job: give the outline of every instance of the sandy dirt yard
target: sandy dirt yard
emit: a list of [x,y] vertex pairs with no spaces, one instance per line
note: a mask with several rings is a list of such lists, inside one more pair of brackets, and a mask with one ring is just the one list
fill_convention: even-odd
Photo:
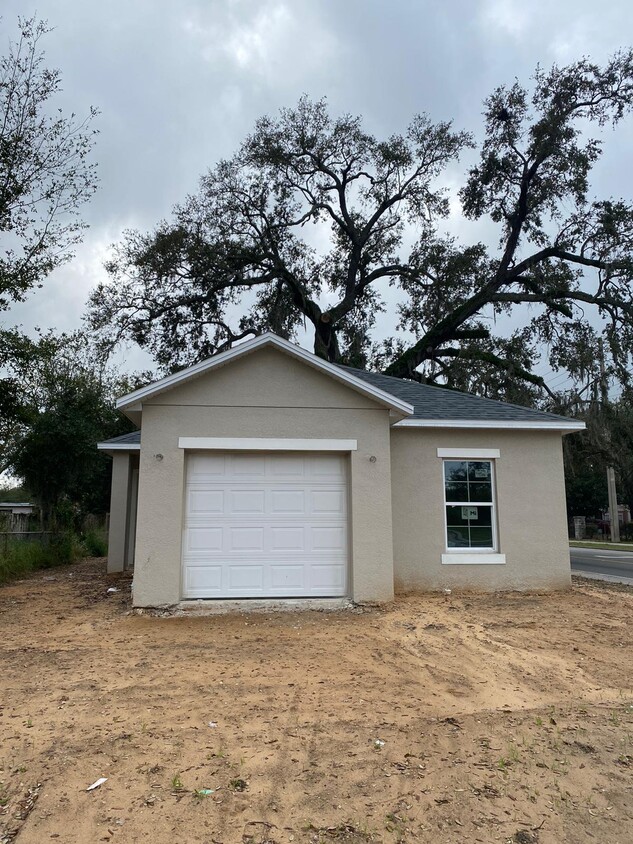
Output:
[[[360,610],[171,618],[129,613],[129,580],[104,575],[104,561],[92,561],[40,574],[0,590],[0,842],[74,844],[148,842],[155,844],[324,844],[328,842],[475,842],[632,844],[633,840],[633,590],[578,581],[571,593],[552,595],[498,594],[406,597],[387,607]],[[102,776],[108,781],[89,793],[85,789]]]

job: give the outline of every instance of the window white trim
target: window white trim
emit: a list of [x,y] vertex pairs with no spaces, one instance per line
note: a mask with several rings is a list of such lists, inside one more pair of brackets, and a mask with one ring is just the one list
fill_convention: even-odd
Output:
[[506,564],[506,554],[492,553],[478,553],[473,549],[464,549],[465,553],[446,553],[442,554],[441,559],[442,564],[459,565],[465,564],[467,565],[484,564],[488,565],[493,564]]
[[[494,458],[480,458],[491,464],[491,502],[448,502],[446,498],[446,486],[444,464],[446,460],[464,460],[478,461],[479,457],[477,449],[445,449],[449,451],[459,451],[460,455],[445,455],[441,461],[441,473],[443,497],[444,542],[446,550],[442,557],[442,564],[486,562],[486,558],[504,557],[501,559],[491,559],[491,562],[505,562],[505,556],[498,553],[497,505],[496,494],[496,475]],[[447,506],[470,506],[485,506],[491,509],[492,547],[474,548],[470,547],[462,548],[448,548]]]
[[182,449],[197,450],[218,450],[279,451],[291,451],[348,452],[357,450],[357,440],[333,439],[245,438],[180,437],[178,441],[178,447]]
[[437,448],[437,456],[441,458],[455,458],[475,460],[476,459],[496,459],[500,458],[500,449],[480,449],[472,448],[468,449],[450,448]]

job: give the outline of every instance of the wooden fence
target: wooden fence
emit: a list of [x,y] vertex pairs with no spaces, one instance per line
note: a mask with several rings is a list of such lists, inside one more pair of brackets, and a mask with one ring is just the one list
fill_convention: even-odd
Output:
[[28,513],[20,513],[2,512],[0,515],[0,533],[4,532],[27,533],[42,527],[38,512]]

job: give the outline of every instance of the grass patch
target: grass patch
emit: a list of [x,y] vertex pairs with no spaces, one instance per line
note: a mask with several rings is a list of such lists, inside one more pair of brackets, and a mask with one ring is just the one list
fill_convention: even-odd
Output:
[[620,550],[633,552],[633,544],[629,543],[616,543],[600,541],[584,541],[570,540],[569,543],[570,547],[595,549]]
[[49,568],[70,563],[82,556],[82,548],[73,533],[63,533],[52,537],[47,542],[43,542],[38,539],[20,540],[10,540],[5,548],[0,549],[0,584],[5,583],[13,579],[21,577],[33,571]]

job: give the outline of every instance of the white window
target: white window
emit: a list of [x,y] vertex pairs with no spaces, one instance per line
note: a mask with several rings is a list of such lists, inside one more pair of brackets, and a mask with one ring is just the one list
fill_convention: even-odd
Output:
[[497,550],[494,472],[494,464],[492,460],[475,459],[443,459],[443,468],[445,507],[446,547],[448,552],[458,554],[465,552],[491,552]]

